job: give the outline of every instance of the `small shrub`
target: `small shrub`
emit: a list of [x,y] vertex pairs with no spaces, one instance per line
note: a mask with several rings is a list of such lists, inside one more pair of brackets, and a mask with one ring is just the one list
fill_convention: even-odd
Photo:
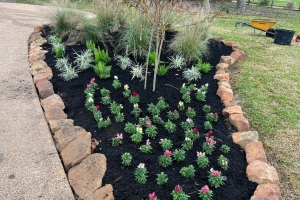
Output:
[[[155,64],[156,56],[156,52],[154,51],[150,51],[149,56],[148,62],[149,66],[154,66]],[[148,54],[146,54],[146,59],[148,56]]]
[[106,51],[102,50],[98,47],[99,48],[95,48],[94,51],[95,61],[96,63],[100,62],[104,62],[102,63],[107,64],[111,59],[108,54],[108,53],[107,49]]
[[57,75],[61,77],[66,81],[69,81],[70,80],[78,77],[78,71],[69,64],[67,64],[67,66],[66,64],[62,70],[61,69],[61,74]]
[[173,68],[176,69],[182,69],[186,64],[184,57],[181,55],[176,55],[175,57],[171,57],[169,58],[170,62],[170,68],[173,69]]
[[87,50],[83,52],[80,53],[82,54],[79,54],[75,52],[76,58],[74,62],[80,70],[84,70],[89,68],[92,67],[93,58],[92,55],[93,57],[92,51],[88,49],[89,50]]
[[129,57],[127,56],[117,55],[115,58],[116,61],[117,59],[117,64],[119,65],[122,70],[124,70],[131,66],[133,64]]
[[163,76],[167,73],[170,68],[169,66],[162,65],[161,64],[157,70],[157,75],[159,76]]
[[201,59],[198,58],[198,61],[196,65],[197,65],[198,69],[201,73],[206,73],[211,70],[212,66],[208,63],[203,62],[205,63],[203,63]]
[[191,69],[186,69],[188,70],[183,71],[183,78],[187,80],[188,84],[189,83],[192,81],[196,81],[201,78],[201,75],[197,67],[193,66]]
[[101,62],[99,62],[94,66],[94,70],[96,74],[101,78],[99,79],[106,79],[110,77],[111,66],[105,66],[105,64]]

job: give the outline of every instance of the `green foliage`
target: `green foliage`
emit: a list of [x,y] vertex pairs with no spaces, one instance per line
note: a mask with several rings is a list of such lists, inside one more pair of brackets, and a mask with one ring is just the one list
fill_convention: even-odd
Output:
[[178,69],[182,69],[184,66],[185,68],[186,62],[183,56],[181,55],[177,55],[174,57],[172,56],[169,58],[170,62],[170,68]]
[[88,50],[93,51],[95,50],[93,49],[96,49],[95,43],[91,40],[87,40],[86,42],[86,46]]
[[202,73],[206,73],[211,70],[212,66],[208,63],[204,62],[204,64],[200,58],[198,58],[198,61],[196,65],[197,66],[199,71]]
[[159,165],[165,168],[170,166],[171,164],[172,166],[172,157],[165,155],[163,155],[159,157]]
[[101,50],[99,47],[94,49],[95,62],[97,63],[101,62],[106,65],[111,59],[108,54],[108,50],[104,51],[105,50]]
[[151,65],[153,67],[155,64],[156,56],[156,52],[154,51],[150,51],[150,53],[148,54],[146,54],[146,58],[148,58],[149,55],[148,63],[150,67]]
[[188,167],[182,167],[180,170],[180,174],[185,178],[193,178],[195,175],[195,170],[193,165],[189,165]]
[[136,133],[136,125],[133,124],[129,122],[128,121],[125,125],[124,131],[127,133],[132,135],[132,134]]
[[114,58],[117,60],[117,64],[119,65],[122,70],[124,70],[133,65],[133,64],[129,57],[127,56],[123,56],[119,55]]
[[164,172],[160,172],[162,173],[157,174],[157,176],[156,180],[158,185],[162,185],[166,183],[167,183],[168,179],[167,173],[166,175]]
[[218,164],[223,170],[227,170],[228,168],[228,162],[229,162],[227,158],[222,155],[220,155],[218,159]]
[[177,150],[177,148],[173,153],[173,157],[175,161],[179,162],[184,160],[185,158],[186,152],[182,149]]
[[96,74],[101,78],[99,79],[106,79],[110,77],[111,66],[105,66],[105,64],[101,62],[99,62],[94,66],[94,70]]
[[78,77],[78,71],[69,64],[68,64],[64,66],[65,67],[61,69],[61,73],[58,76],[62,77],[65,81],[69,81],[70,80]]
[[201,78],[201,75],[197,67],[193,66],[193,67],[190,68],[192,69],[187,69],[184,71],[183,72],[183,78],[187,80],[188,84],[189,83],[192,81],[196,81]]
[[132,157],[130,153],[126,152],[121,155],[122,164],[126,166],[130,166],[131,165]]
[[160,65],[157,70],[157,75],[159,76],[163,76],[167,73],[170,68],[169,66],[161,65]]
[[221,147],[221,151],[223,154],[227,154],[230,150],[230,147],[226,145],[222,145]]
[[131,68],[130,72],[132,75],[132,79],[137,78],[141,79],[139,80],[144,80],[145,76],[144,74],[145,68],[145,66],[143,65],[132,65]]
[[90,49],[87,50],[80,53],[82,54],[79,54],[75,52],[76,58],[74,62],[76,65],[80,70],[84,70],[89,68],[92,67],[93,57],[92,50],[88,50]]
[[164,138],[166,139],[161,139],[160,142],[161,146],[164,151],[172,148],[173,144],[171,140]]
[[147,174],[148,172],[146,168],[145,168],[143,163],[141,163],[136,169],[134,173],[135,177],[135,179],[138,183],[145,184],[147,181]]
[[172,123],[169,119],[168,122],[167,121],[164,125],[165,130],[169,133],[173,133],[176,129],[176,124]]

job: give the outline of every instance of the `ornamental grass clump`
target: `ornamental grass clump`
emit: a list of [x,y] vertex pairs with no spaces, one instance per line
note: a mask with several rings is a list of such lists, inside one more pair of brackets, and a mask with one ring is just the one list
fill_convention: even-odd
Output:
[[119,65],[122,70],[125,70],[129,67],[133,65],[133,63],[129,57],[127,56],[117,55],[116,57],[115,55],[116,62],[117,60],[117,65]]
[[177,55],[174,57],[172,56],[169,58],[170,62],[170,68],[173,69],[177,69],[179,70],[184,68],[186,64],[186,62],[183,56],[181,55]]
[[197,67],[193,66],[189,69],[185,69],[187,70],[183,71],[183,78],[187,80],[188,83],[193,82],[191,81],[196,81],[200,79],[201,79],[201,74],[198,69]]
[[84,51],[83,50],[80,54],[75,52],[76,58],[74,62],[76,65],[78,69],[82,71],[92,67],[93,66],[92,63],[94,61],[93,56],[92,50],[87,49],[89,50]]

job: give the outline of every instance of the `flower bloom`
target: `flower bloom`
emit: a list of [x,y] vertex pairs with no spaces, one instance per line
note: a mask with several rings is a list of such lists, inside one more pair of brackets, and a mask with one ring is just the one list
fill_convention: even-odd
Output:
[[95,82],[95,78],[92,78],[90,82],[93,83]]
[[185,93],[188,95],[190,95],[190,92],[188,91]]
[[178,112],[176,109],[172,112],[175,114],[179,113]]
[[168,156],[168,157],[172,156],[172,152],[168,150],[165,150],[164,155]]
[[193,130],[194,133],[198,133],[199,131],[200,130],[196,127],[194,127]]
[[175,186],[175,191],[177,192],[181,190],[182,190],[182,186],[178,185]]
[[193,122],[193,120],[189,118],[188,119],[187,117],[186,122],[190,122],[188,123]]
[[124,84],[124,89],[127,90],[129,89],[129,87],[127,83],[125,86]]
[[87,84],[87,88],[91,88],[91,84]]
[[134,104],[133,106],[134,108],[138,108],[140,106],[138,104]]
[[149,193],[148,197],[152,200],[154,200],[156,197],[156,193],[154,192],[150,193]]
[[209,132],[208,130],[208,135],[211,136],[213,135],[213,131],[211,129]]
[[218,116],[218,114],[217,113],[213,113],[214,116]]
[[148,120],[145,122],[148,127],[151,126],[151,121]]
[[136,131],[141,134],[142,134],[143,131],[141,127],[136,127]]
[[139,95],[134,91],[134,93],[133,91],[131,95],[134,97]]
[[210,191],[208,186],[206,185],[201,188],[201,189],[203,193],[204,194],[208,193]]
[[214,146],[212,145],[216,144],[216,141],[211,138],[207,137],[204,137],[206,138],[206,143],[210,146]]
[[123,138],[123,137],[122,133],[118,134],[117,135],[117,139],[122,140]]
[[183,106],[183,102],[181,101],[179,101],[179,106]]
[[190,138],[188,137],[185,138],[186,141],[190,141]]
[[118,80],[118,76],[114,76],[114,79]]
[[214,170],[212,167],[210,171],[211,171],[211,173],[212,176],[220,177],[220,172],[218,170]]
[[144,163],[140,163],[138,166],[138,168],[145,168],[145,164]]
[[205,152],[201,153],[203,152],[197,152],[197,156],[198,158],[204,156],[205,156]]
[[95,107],[98,111],[100,108],[100,106],[99,105],[95,105]]
[[151,143],[149,139],[146,140],[146,145],[150,146]]
[[192,110],[192,108],[190,107],[188,107],[188,110]]

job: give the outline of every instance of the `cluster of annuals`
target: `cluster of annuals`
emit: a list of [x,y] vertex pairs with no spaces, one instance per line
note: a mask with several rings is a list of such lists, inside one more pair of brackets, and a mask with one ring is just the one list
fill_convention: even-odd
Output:
[[[205,113],[204,133],[200,133],[199,128],[195,125],[197,112],[196,111],[197,107],[184,106],[191,101],[192,92],[196,92],[196,98],[200,101],[204,101],[208,85],[203,86],[199,89],[194,85],[185,86],[185,84],[181,87],[182,101],[179,102],[175,110],[169,109],[169,106],[161,96],[156,104],[150,103],[148,106],[147,111],[143,112],[139,106],[140,97],[137,92],[129,90],[129,86],[126,84],[122,92],[123,96],[129,100],[133,107],[131,113],[136,119],[135,123],[126,122],[123,133],[116,133],[111,139],[112,146],[118,146],[123,144],[123,138],[130,138],[132,142],[138,145],[138,149],[143,153],[149,154],[157,151],[155,142],[159,132],[159,128],[163,127],[165,131],[173,135],[177,134],[176,129],[176,124],[180,124],[179,129],[184,132],[183,136],[184,140],[179,145],[167,138],[160,139],[159,143],[162,150],[157,162],[161,167],[166,168],[171,166],[175,162],[180,162],[185,160],[188,151],[196,147],[197,141],[203,134],[205,137],[205,142],[203,143],[202,150],[197,153],[196,163],[198,167],[194,164],[186,165],[179,170],[178,174],[185,178],[194,178],[197,167],[203,169],[208,167],[210,162],[207,156],[212,154],[215,149],[216,141],[214,135],[212,124],[218,120],[218,114],[211,111],[210,105],[204,105],[202,109]],[[100,106],[94,104],[94,99],[95,91],[99,89],[93,77],[85,90],[86,98],[85,106],[93,113],[99,128],[104,128],[110,125],[111,121],[109,117],[104,120],[100,111]],[[108,106],[111,114],[115,116],[115,122],[124,122],[125,118],[122,112],[123,106],[110,98],[111,92],[105,88],[100,89],[101,103]],[[210,186],[217,188],[224,184],[225,177],[221,176],[221,172],[212,169],[208,177]],[[140,163],[134,171],[135,180],[139,183],[146,184],[148,172],[144,163]],[[223,155],[219,155],[218,162],[219,167],[226,171],[229,161],[224,155],[229,152],[230,148],[226,145],[222,145],[220,149]],[[177,185],[171,194],[175,200],[184,200],[190,197],[182,191],[182,186]],[[201,188],[198,192],[200,199],[209,200],[212,198],[213,192],[207,185]],[[121,161],[125,168],[131,165],[133,158],[129,152],[126,152],[121,155]],[[156,181],[159,186],[168,182],[168,174],[161,172],[157,174]],[[112,86],[116,89],[123,87],[117,77],[115,77]],[[152,200],[157,200],[156,192],[152,192],[147,196]],[[176,122],[179,118],[186,117],[184,121]],[[161,111],[165,111],[168,115],[161,115]],[[148,113],[148,117],[144,115]],[[164,123],[163,119],[167,119]]]

